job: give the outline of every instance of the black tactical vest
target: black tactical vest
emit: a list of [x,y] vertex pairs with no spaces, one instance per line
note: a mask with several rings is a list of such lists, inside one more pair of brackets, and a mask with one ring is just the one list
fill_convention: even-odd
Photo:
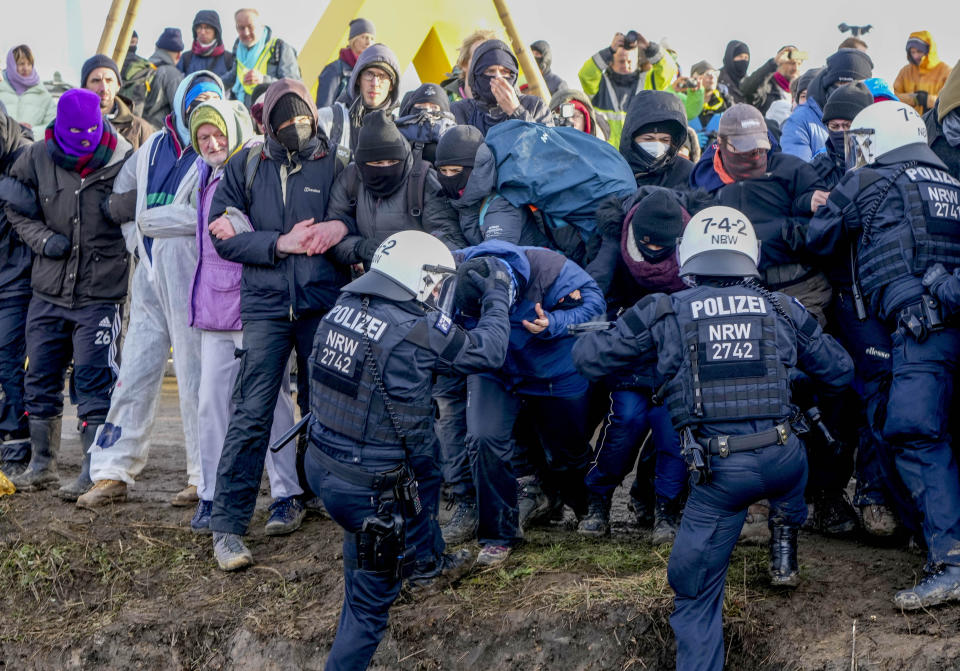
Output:
[[742,286],[695,290],[674,303],[675,315],[682,335],[685,360],[677,375],[667,384],[665,398],[673,423],[678,430],[690,425],[769,418],[781,421],[792,414],[787,368],[780,359],[777,344],[777,317],[769,300],[754,289]]
[[863,294],[871,296],[891,282],[910,276],[921,276],[929,266],[939,262],[951,271],[960,264],[960,181],[941,169],[921,165],[907,168],[896,181],[905,187],[904,216],[895,221],[878,216],[874,218],[877,223],[865,222],[858,254],[858,274]]
[[[362,297],[344,293],[336,304],[321,321],[318,327],[310,360],[310,398],[313,417],[326,428],[358,442],[397,445],[401,442],[374,379],[373,367],[369,364],[362,334],[366,333],[380,376],[397,346],[405,341],[417,344],[417,340],[407,337],[424,325],[424,319],[413,316],[399,324],[363,311]],[[421,403],[403,403],[391,398],[391,403],[407,442],[413,445],[433,438],[433,408],[429,396]],[[427,369],[422,375],[430,378],[432,371]],[[384,380],[385,385],[389,391],[389,380]]]

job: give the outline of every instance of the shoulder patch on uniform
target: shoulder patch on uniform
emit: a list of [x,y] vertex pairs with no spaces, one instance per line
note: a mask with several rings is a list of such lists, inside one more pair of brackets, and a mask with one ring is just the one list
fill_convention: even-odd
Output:
[[445,335],[449,333],[453,323],[451,319],[446,314],[441,314],[438,318],[434,325],[434,329],[435,328]]

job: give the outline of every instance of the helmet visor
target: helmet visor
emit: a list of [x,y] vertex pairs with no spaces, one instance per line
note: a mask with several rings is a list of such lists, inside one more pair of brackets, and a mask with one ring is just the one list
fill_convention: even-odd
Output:
[[428,307],[437,310],[448,316],[452,316],[454,312],[454,296],[456,284],[456,269],[441,266],[425,265],[421,271],[416,299]]
[[857,129],[853,130],[844,131],[844,141],[845,163],[846,170],[852,170],[856,168],[862,167],[872,162],[871,157],[868,155],[873,141],[874,129]]

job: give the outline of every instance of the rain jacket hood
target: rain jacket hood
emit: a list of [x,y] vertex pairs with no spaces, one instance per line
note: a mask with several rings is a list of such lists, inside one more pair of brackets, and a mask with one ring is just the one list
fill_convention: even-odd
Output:
[[352,101],[360,96],[359,83],[359,78],[363,70],[371,66],[375,66],[391,70],[394,76],[387,103],[381,109],[391,109],[397,105],[399,94],[400,66],[397,58],[390,48],[383,44],[378,43],[370,46],[360,55],[352,71],[347,88]]
[[204,77],[212,80],[221,90],[221,98],[225,98],[226,94],[221,78],[213,72],[205,70],[201,70],[185,76],[177,88],[174,97],[172,107],[173,126],[181,143],[185,146],[190,145],[190,132],[185,102],[185,97],[197,78]]

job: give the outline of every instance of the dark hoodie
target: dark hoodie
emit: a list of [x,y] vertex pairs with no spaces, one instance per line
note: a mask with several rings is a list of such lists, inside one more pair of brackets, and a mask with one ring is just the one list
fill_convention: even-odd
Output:
[[0,113],[0,300],[6,305],[28,300],[32,294],[30,282],[32,258],[31,250],[13,229],[7,218],[4,205],[12,208],[27,216],[35,218],[40,215],[36,207],[36,196],[31,189],[6,174],[24,148],[32,144],[18,123],[4,113]]
[[534,42],[530,45],[531,49],[538,51],[541,54],[541,58],[537,60],[540,70],[551,96],[556,94],[559,90],[568,89],[567,83],[558,75],[551,70],[552,64],[552,49],[549,43],[544,40],[539,40]]
[[[645,90],[637,93],[629,105],[620,139],[620,152],[630,165],[639,186],[652,185],[676,188],[685,188],[694,164],[676,154],[686,137],[686,114],[682,101],[674,94],[662,91]],[[641,149],[633,140],[643,127],[655,123],[663,123],[669,127],[673,141],[666,155],[658,161],[652,161],[652,157]]]
[[[195,16],[192,27],[193,35],[193,44],[191,50],[183,52],[177,66],[182,73],[188,74],[202,70],[210,70],[225,80],[234,70],[235,62],[234,55],[225,49],[222,38],[222,30],[219,15],[215,10],[199,10]],[[197,42],[197,27],[201,24],[211,25],[215,30],[216,35],[214,45],[205,48]]]
[[[518,93],[519,105],[510,116],[505,114],[496,103],[495,100],[467,99],[453,103],[451,109],[458,124],[467,124],[475,126],[485,135],[493,125],[511,119],[541,123],[549,126],[553,125],[551,110],[539,97]],[[477,47],[474,53],[471,69],[468,73],[467,83],[477,96],[476,77],[482,74],[479,64],[484,54],[496,49],[504,51],[514,63],[514,71],[519,72],[519,65],[513,53],[505,43],[499,40],[488,40]]]
[[718,80],[718,87],[725,99],[732,104],[749,102],[741,91],[740,86],[746,74],[750,61],[734,61],[734,57],[740,53],[750,53],[749,48],[743,41],[733,40],[727,44]]
[[[281,254],[276,251],[277,237],[291,231],[295,224],[306,219],[324,221],[336,169],[336,153],[327,151],[327,138],[320,132],[304,150],[295,155],[288,153],[277,140],[273,129],[268,123],[265,145],[242,149],[228,160],[210,209],[210,221],[223,214],[227,207],[234,207],[248,215],[253,231],[224,240],[212,239],[221,258],[243,264],[241,291],[241,317],[243,321],[254,319],[293,319],[306,315],[323,313],[331,308],[346,278],[325,255]],[[278,100],[288,93],[294,93],[306,102],[316,124],[317,112],[311,96],[300,80],[282,79],[271,85],[265,96],[263,117],[268,120]],[[261,152],[261,157],[247,199],[246,170],[249,152]]]
[[363,102],[360,86],[360,76],[365,69],[375,66],[384,70],[391,76],[392,85],[385,102],[376,108],[391,113],[398,104],[399,96],[400,66],[395,54],[385,45],[379,43],[370,46],[360,55],[352,72],[346,89],[332,106],[319,109],[319,125],[333,144],[337,144],[355,151],[364,116],[370,109]]

